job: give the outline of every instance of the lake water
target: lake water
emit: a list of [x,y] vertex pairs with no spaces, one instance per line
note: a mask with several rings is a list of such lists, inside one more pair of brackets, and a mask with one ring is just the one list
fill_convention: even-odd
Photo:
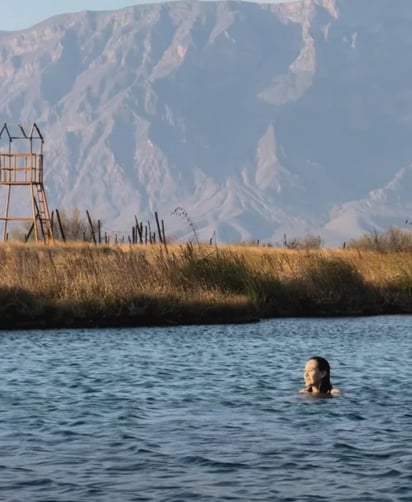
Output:
[[[381,317],[336,319],[281,319],[248,325],[92,330],[13,332],[0,332],[1,355],[0,410],[0,501],[176,501],[412,501],[412,389],[411,384],[412,337],[410,316]],[[296,393],[303,385],[303,365],[309,356],[318,354],[328,357],[332,367],[332,383],[345,391],[343,395],[329,399],[310,398]]]

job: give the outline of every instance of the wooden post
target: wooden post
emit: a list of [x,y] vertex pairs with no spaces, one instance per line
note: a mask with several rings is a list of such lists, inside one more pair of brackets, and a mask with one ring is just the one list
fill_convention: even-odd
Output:
[[161,227],[160,226],[158,215],[157,211],[155,211],[155,218],[158,231],[159,239],[160,243],[163,243]]
[[92,221],[88,210],[86,208],[86,212],[87,216],[91,231],[92,238],[95,245],[97,244],[95,235],[95,231],[94,230]]
[[56,209],[56,215],[58,223],[61,236],[63,242],[66,242],[65,234],[64,231],[60,216],[58,209]]
[[164,221],[162,218],[161,222],[162,230],[162,236],[163,242],[166,248],[166,244],[165,231]]
[[140,243],[143,244],[143,222],[140,222],[140,225],[137,227],[139,235]]
[[34,228],[34,223],[32,223],[28,232],[25,236],[25,243],[27,243]]

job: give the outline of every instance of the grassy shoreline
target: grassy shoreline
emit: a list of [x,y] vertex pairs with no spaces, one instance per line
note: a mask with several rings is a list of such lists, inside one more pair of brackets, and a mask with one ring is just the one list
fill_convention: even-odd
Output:
[[16,329],[81,328],[254,322],[260,319],[282,317],[354,316],[412,313],[412,252],[380,253],[374,251],[346,250],[293,250],[247,246],[170,245],[167,249],[161,246],[94,246],[77,243],[48,246],[29,244],[5,243],[0,245],[0,330]]

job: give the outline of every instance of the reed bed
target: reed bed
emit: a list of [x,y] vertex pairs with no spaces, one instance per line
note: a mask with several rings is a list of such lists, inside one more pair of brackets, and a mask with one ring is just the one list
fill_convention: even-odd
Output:
[[164,325],[235,322],[246,322],[268,317],[365,315],[412,312],[412,252],[387,253],[347,249],[343,250],[294,250],[247,246],[170,245],[166,246],[95,246],[84,244],[57,244],[53,246],[12,243],[0,244],[0,329],[27,327],[56,328],[71,327]]

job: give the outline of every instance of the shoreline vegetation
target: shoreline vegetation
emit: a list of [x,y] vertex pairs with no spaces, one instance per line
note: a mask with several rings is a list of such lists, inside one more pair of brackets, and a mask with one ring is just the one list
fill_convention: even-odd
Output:
[[88,243],[25,244],[11,241],[0,244],[0,330],[160,326],[256,322],[262,319],[284,317],[316,317],[412,314],[412,254],[411,250],[356,248],[336,249],[289,249],[248,245],[208,245],[204,244],[106,245],[94,246]]

